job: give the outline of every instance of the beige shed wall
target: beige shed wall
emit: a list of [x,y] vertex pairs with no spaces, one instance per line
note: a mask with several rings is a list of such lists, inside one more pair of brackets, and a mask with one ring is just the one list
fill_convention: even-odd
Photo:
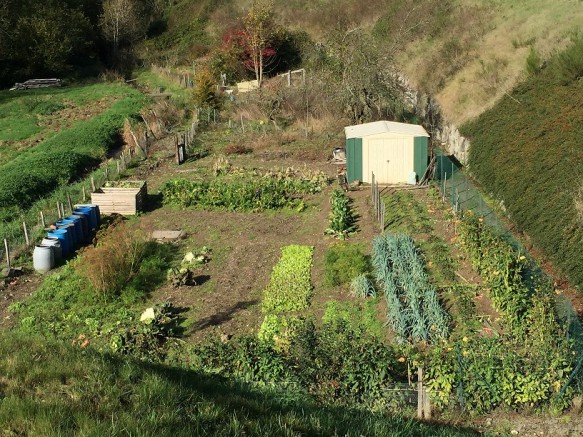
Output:
[[364,137],[362,149],[363,159],[363,181],[371,184],[371,173],[374,172],[377,183],[386,184],[406,183],[409,175],[414,168],[414,137],[400,134],[386,133],[382,133]]

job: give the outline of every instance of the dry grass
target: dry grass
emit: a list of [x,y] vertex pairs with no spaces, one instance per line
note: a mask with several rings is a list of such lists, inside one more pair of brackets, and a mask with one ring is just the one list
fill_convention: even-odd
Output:
[[[583,25],[583,11],[574,0],[533,0],[522,2],[507,2],[487,0],[465,0],[460,2],[464,9],[480,12],[481,17],[475,16],[461,16],[455,20],[456,25],[444,33],[449,37],[458,34],[463,34],[467,23],[478,20],[484,31],[483,35],[475,39],[467,54],[469,58],[463,66],[445,79],[442,88],[436,96],[449,120],[458,124],[475,117],[490,107],[524,77],[526,59],[531,45],[540,53],[543,59],[547,58],[556,50],[566,46],[571,32]],[[406,75],[419,87],[424,88],[423,66],[428,60],[439,61],[438,55],[440,48],[440,41],[417,41],[408,45],[399,57],[399,64]]]

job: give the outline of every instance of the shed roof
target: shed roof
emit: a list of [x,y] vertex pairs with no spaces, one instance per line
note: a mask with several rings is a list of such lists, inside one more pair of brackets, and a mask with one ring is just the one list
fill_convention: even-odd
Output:
[[349,126],[345,127],[346,139],[354,138],[358,138],[383,133],[394,133],[418,137],[422,136],[429,137],[429,135],[423,127],[419,125],[389,121],[378,121],[357,125]]

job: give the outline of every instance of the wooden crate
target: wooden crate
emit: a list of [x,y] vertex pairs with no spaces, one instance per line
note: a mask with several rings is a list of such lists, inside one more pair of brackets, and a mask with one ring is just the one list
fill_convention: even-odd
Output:
[[147,186],[145,181],[135,181],[136,187],[118,187],[112,186],[108,187],[104,186],[96,191],[91,193],[91,203],[98,205],[101,213],[106,214],[118,213],[124,215],[134,215],[143,208],[147,194]]

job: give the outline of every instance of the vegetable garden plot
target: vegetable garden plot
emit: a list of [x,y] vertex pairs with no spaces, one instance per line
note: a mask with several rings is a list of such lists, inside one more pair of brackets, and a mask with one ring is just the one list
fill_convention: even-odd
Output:
[[411,238],[404,235],[395,235],[388,233],[376,237],[373,241],[373,252],[372,261],[377,281],[384,290],[385,298],[387,302],[387,320],[401,342],[409,340],[416,341],[434,341],[447,337],[448,333],[448,316],[441,306],[435,290],[430,284],[429,278],[425,271],[423,259]]

